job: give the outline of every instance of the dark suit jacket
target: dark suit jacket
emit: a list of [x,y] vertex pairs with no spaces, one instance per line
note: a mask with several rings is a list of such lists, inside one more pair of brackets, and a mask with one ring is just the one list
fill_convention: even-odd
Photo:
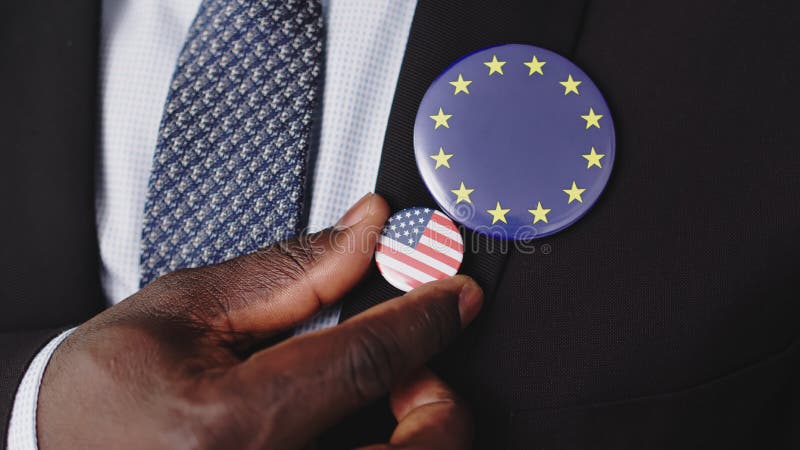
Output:
[[[490,295],[480,319],[454,347],[435,361],[433,366],[469,400],[478,417],[477,447],[495,449],[570,448],[800,448],[800,347],[800,297],[796,294],[800,245],[800,81],[800,14],[795,2],[716,0],[693,1],[585,0],[420,0],[414,20],[388,126],[377,188],[395,209],[413,205],[435,206],[416,171],[412,148],[412,128],[418,104],[431,81],[456,58],[481,47],[508,42],[528,43],[555,50],[578,63],[605,93],[617,127],[617,159],[609,186],[591,212],[569,229],[536,243],[535,254],[487,252],[488,239],[467,255],[462,271],[476,277]],[[5,2],[0,7],[0,209],[0,397],[0,421],[5,429],[16,386],[33,355],[58,329],[84,320],[103,309],[93,206],[97,144],[98,0]],[[348,421],[322,438],[322,447],[335,448],[384,437],[392,423],[371,410]],[[344,319],[397,293],[374,273],[345,302]]]

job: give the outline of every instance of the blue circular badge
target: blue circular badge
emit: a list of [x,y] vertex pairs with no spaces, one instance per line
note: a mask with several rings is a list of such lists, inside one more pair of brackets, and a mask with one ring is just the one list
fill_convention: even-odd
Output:
[[611,114],[599,90],[584,72],[573,63],[556,53],[530,45],[508,44],[480,50],[459,60],[442,73],[430,86],[419,107],[414,128],[415,156],[422,178],[439,206],[456,221],[477,232],[502,239],[526,240],[546,236],[566,228],[586,213],[597,200],[609,179],[615,155],[615,135]]

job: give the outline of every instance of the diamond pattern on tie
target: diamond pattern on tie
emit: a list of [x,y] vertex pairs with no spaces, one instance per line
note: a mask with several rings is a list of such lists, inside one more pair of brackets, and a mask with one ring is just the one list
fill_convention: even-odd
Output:
[[204,0],[189,33],[171,84],[159,133],[145,208],[141,256],[142,286],[164,274],[181,268],[204,266],[249,253],[295,234],[298,230],[303,198],[312,115],[320,84],[322,40],[322,18],[319,0]]

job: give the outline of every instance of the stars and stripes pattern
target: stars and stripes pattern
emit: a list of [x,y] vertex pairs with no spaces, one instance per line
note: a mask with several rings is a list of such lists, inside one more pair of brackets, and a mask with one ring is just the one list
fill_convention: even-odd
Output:
[[391,217],[379,237],[376,250],[376,262],[379,269],[390,284],[406,292],[425,283],[455,275],[460,267],[464,250],[463,239],[452,221],[442,213],[428,208],[413,207],[400,211]]

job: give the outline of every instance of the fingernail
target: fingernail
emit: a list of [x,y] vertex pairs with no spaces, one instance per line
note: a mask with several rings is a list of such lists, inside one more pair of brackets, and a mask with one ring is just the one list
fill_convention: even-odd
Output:
[[482,306],[483,298],[483,294],[482,290],[475,282],[470,280],[463,285],[459,294],[459,310],[462,327],[464,327],[473,321],[480,311]]
[[335,227],[340,227],[349,228],[359,223],[366,218],[370,213],[372,200],[375,194],[371,193],[367,193],[344,214],[337,223]]

